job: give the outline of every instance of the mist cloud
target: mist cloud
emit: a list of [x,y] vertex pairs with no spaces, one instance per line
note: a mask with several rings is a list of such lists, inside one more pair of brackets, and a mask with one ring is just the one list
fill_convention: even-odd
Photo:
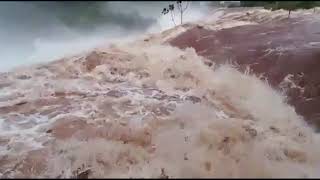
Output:
[[[140,1],[132,2],[120,2],[86,1],[72,2],[54,1],[42,2],[0,2],[0,71],[6,71],[19,65],[29,64],[48,61],[61,57],[71,52],[76,52],[93,47],[98,44],[116,38],[123,38],[145,32],[151,29],[158,32],[173,26],[169,17],[163,17],[161,14],[162,9],[168,5],[171,1],[147,2]],[[186,19],[191,19],[199,16],[200,11],[188,12]]]

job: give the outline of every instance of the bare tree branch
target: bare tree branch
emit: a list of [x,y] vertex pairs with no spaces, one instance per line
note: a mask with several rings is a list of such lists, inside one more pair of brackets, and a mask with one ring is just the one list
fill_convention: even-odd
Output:
[[172,12],[174,11],[171,11],[171,18],[175,26],[176,26],[176,24],[174,20],[173,13]]
[[186,7],[183,9],[183,13],[188,7],[190,2],[188,0],[186,3]]
[[[183,22],[183,13],[186,11],[190,4],[190,1],[186,1],[185,7],[183,7],[182,2],[183,1],[176,1],[177,5],[177,8],[180,13],[180,24],[184,23]],[[171,16],[171,20],[172,20],[175,26],[176,26],[176,24],[174,18],[174,4],[169,4],[169,8],[164,8],[162,14],[164,14],[164,15],[170,12]]]

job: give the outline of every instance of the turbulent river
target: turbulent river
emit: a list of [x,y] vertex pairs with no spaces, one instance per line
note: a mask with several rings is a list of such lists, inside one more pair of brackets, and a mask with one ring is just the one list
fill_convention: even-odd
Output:
[[[91,51],[67,57],[48,63],[18,68],[12,71],[0,74],[0,177],[56,177],[61,178],[78,177],[82,178],[113,177],[159,177],[163,178],[186,177],[319,177],[319,149],[320,141],[319,137],[303,118],[295,112],[295,108],[287,103],[286,98],[282,91],[276,90],[268,83],[249,71],[240,71],[231,62],[217,65],[213,62],[208,66],[208,59],[197,54],[194,48],[179,49],[170,45],[168,41],[191,28],[199,26],[200,21],[169,29],[161,33],[152,34],[131,42],[119,43],[98,47]],[[236,21],[230,25],[230,20],[237,20],[238,13],[221,23],[204,20],[201,23],[217,29],[246,25],[254,22]],[[264,10],[256,10],[256,14],[264,14]]]

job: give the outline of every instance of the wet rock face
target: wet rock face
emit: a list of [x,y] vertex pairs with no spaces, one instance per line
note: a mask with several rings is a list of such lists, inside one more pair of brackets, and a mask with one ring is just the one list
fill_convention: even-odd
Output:
[[216,30],[210,30],[203,28],[195,27],[181,34],[169,42],[172,45],[183,49],[189,47],[193,47],[197,53],[219,64],[230,60],[238,64],[243,72],[248,65],[255,74],[263,74],[274,88],[280,89],[280,85],[288,75],[293,75],[292,80],[298,88],[294,86],[289,87],[290,90],[286,90],[289,103],[295,106],[297,113],[304,116],[307,121],[315,124],[320,127],[319,107],[320,101],[320,39],[319,28],[320,30],[320,22],[307,16],[306,17],[285,19],[275,22],[269,22],[252,25],[245,25],[226,29]]

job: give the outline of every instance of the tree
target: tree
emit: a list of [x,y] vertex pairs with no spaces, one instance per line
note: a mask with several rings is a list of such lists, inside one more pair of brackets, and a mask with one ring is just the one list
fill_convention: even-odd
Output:
[[240,1],[240,6],[245,7],[255,7],[260,6],[264,7],[271,4],[272,3],[276,1]]
[[298,9],[309,9],[314,8],[314,13],[315,11],[315,7],[320,6],[320,2],[318,1],[241,1],[241,6],[246,7],[248,7],[261,6],[267,9],[275,10],[280,9],[284,9],[289,11],[288,15],[288,19],[290,17],[291,11]]
[[180,21],[182,25],[183,21],[183,13],[185,12],[189,5],[189,1],[188,1],[185,3],[185,7],[183,7],[182,1],[177,1],[178,10],[180,11],[180,17],[181,21]]
[[162,12],[163,15],[164,13],[164,15],[170,12],[171,16],[171,19],[175,26],[176,26],[176,24],[173,16],[173,12],[174,6],[173,7],[170,5],[169,4],[169,8],[164,8]]
[[171,18],[172,20],[175,26],[176,26],[176,24],[174,18],[174,12],[173,14],[174,10],[174,4],[170,4],[169,7],[168,11],[169,9],[171,16]]
[[278,4],[276,8],[279,9],[284,9],[289,11],[288,16],[289,19],[292,10],[299,9],[299,5],[298,7],[299,2],[297,1],[280,1],[276,3]]
[[[186,11],[189,6],[190,1],[186,1],[186,3],[184,3],[181,1],[177,1],[176,4],[177,4],[177,8],[180,14],[180,24],[184,23],[183,22],[183,15],[185,11]],[[169,4],[169,7],[168,8],[164,8],[162,12],[162,14],[166,15],[167,14],[170,12],[172,21],[173,21],[174,25],[176,25],[174,18],[174,12],[175,8],[174,4]]]
[[[289,11],[288,17],[289,19],[292,10],[301,9],[307,9],[316,8],[314,7],[319,6],[319,3],[316,1],[277,1],[278,5],[279,4],[277,8],[275,9],[285,9]],[[315,12],[315,9],[314,10]]]

